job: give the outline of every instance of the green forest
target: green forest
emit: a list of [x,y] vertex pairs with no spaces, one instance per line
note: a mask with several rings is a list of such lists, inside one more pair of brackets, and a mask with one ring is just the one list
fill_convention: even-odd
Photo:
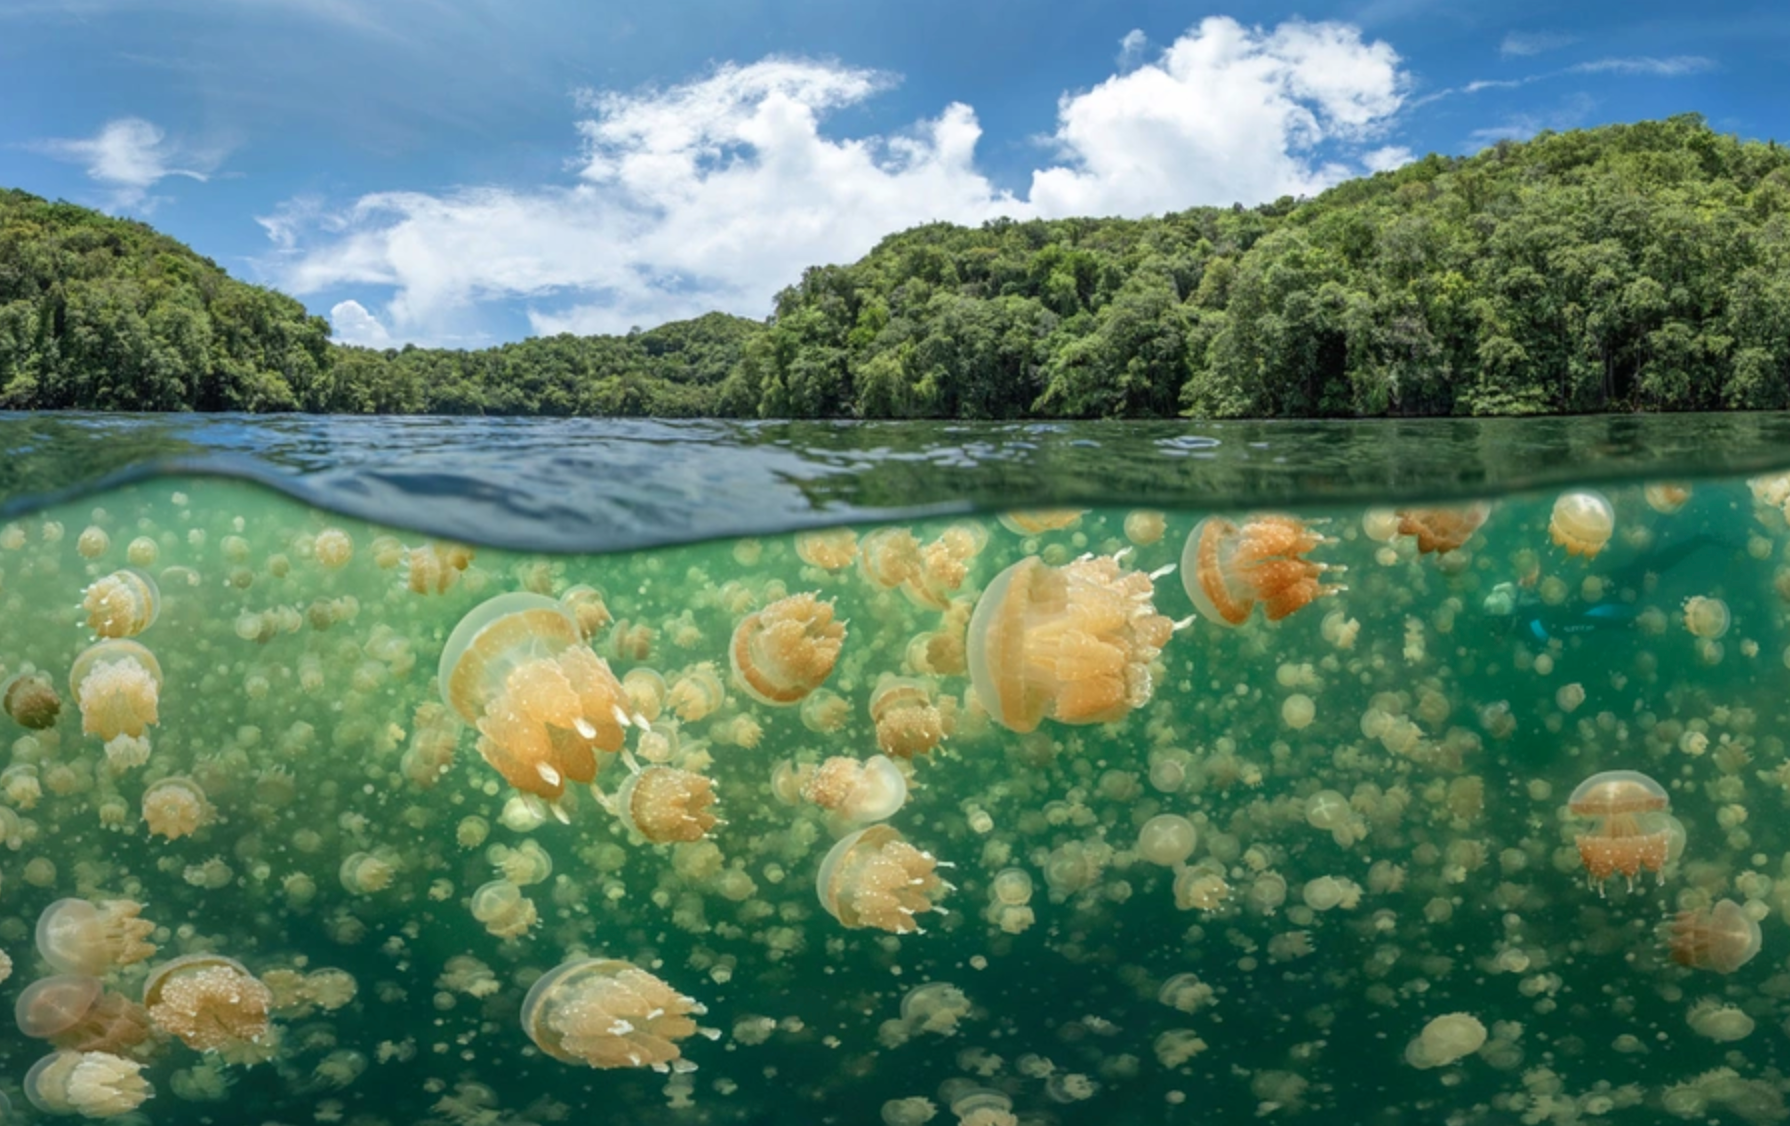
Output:
[[211,261],[144,225],[14,191],[0,193],[0,409],[195,410],[784,417],[1260,417],[1472,415],[1790,407],[1790,150],[1721,134],[1688,116],[1503,142],[1471,157],[1430,156],[1394,171],[1348,181],[1314,198],[1249,207],[1199,207],[1157,218],[934,224],[891,235],[856,264],[810,267],[762,323],[717,313],[624,336],[554,336],[472,351],[343,347],[297,300],[231,278]]

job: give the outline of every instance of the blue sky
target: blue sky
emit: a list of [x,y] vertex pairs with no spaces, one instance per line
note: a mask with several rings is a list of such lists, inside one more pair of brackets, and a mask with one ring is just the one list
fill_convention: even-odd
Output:
[[241,276],[297,295],[349,342],[480,346],[551,331],[621,332],[718,308],[758,318],[806,264],[856,260],[884,234],[937,218],[973,224],[996,215],[1144,214],[1302,193],[1428,152],[1470,153],[1501,137],[1696,111],[1741,136],[1788,139],[1790,6],[1614,2],[1469,4],[1440,0],[1201,4],[1114,0],[653,0],[0,0],[0,184],[146,219]]

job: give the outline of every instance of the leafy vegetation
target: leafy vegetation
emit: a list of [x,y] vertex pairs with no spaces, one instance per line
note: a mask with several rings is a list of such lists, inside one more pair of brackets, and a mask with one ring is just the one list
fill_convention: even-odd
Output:
[[1717,133],[1690,116],[1505,142],[1469,158],[1429,157],[1395,171],[1347,182],[1311,200],[1187,211],[1147,220],[995,221],[973,229],[938,223],[891,236],[856,264],[812,268],[780,295],[765,325],[717,314],[622,337],[550,337],[471,352],[410,348],[380,351],[325,344],[326,327],[289,299],[227,279],[214,265],[144,227],[16,193],[0,194],[0,406],[802,417],[1375,416],[1786,407],[1790,402],[1790,151]]

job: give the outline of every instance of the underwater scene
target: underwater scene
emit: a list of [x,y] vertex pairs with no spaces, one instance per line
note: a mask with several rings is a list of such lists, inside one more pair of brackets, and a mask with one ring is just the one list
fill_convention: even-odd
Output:
[[4,1120],[480,1126],[585,1123],[986,1125],[1294,1120],[1367,1123],[1781,1122],[1790,1090],[1790,632],[1790,474],[1614,483],[1405,508],[1326,505],[1214,511],[1094,507],[875,523],[608,554],[526,553],[376,526],[228,477],[156,475],[0,523],[0,992],[16,1019],[0,1036]]

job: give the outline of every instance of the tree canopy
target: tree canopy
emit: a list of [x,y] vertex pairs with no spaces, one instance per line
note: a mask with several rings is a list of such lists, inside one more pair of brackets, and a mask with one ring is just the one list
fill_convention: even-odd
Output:
[[1472,157],[1430,156],[1396,170],[1346,182],[1308,201],[1288,198],[1254,208],[1196,208],[1151,219],[997,220],[972,229],[939,222],[890,236],[857,263],[809,268],[763,324],[717,313],[624,336],[553,336],[476,351],[354,348],[327,343],[327,325],[290,298],[230,279],[211,262],[144,226],[14,192],[0,193],[0,407],[802,417],[1270,417],[1491,414],[1783,407],[1790,404],[1790,153],[1773,142],[1743,142],[1688,116],[1503,142]]

